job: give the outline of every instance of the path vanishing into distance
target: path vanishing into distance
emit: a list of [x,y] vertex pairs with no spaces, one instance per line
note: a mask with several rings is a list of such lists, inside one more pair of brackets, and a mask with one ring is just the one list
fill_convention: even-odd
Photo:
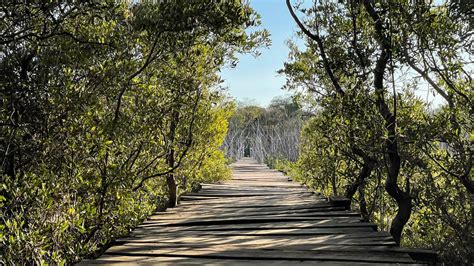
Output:
[[238,264],[296,264],[355,265],[425,264],[436,259],[435,253],[423,250],[414,250],[397,247],[389,233],[377,231],[376,225],[372,223],[362,222],[359,213],[347,209],[336,202],[330,202],[319,194],[311,192],[299,184],[290,180],[280,172],[247,158],[233,164],[233,179],[222,184],[203,184],[201,192],[184,195],[178,207],[154,214],[127,237],[120,239],[101,256],[95,260],[85,260],[81,264]]

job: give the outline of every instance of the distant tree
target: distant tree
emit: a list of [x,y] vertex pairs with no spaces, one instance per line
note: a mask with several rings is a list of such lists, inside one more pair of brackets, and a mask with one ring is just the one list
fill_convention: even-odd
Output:
[[272,158],[279,158],[294,161],[298,158],[298,144],[300,131],[303,119],[302,112],[297,104],[290,98],[274,98],[267,108],[245,105],[238,107],[229,124],[229,132],[224,142],[223,148],[227,156],[234,159],[239,159],[245,156],[245,149],[250,148],[250,156],[259,161],[262,162]]

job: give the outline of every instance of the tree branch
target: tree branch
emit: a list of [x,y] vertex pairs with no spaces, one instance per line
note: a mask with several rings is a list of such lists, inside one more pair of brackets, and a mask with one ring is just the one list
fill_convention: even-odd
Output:
[[330,64],[325,52],[324,46],[319,34],[314,34],[306,28],[302,22],[299,19],[295,13],[291,5],[290,0],[286,0],[287,6],[292,17],[295,21],[299,27],[308,37],[316,42],[318,46],[325,70],[331,81],[337,93],[342,97],[344,97],[345,93],[342,89],[330,66]]

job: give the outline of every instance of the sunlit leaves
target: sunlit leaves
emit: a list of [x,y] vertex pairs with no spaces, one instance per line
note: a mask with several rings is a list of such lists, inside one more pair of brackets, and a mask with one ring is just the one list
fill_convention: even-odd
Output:
[[[0,33],[2,49],[1,66],[3,72],[1,121],[12,121],[1,128],[2,162],[2,176],[2,222],[10,226],[2,228],[2,254],[9,264],[71,263],[92,252],[116,237],[125,234],[153,211],[164,206],[167,191],[162,176],[158,175],[137,186],[145,177],[170,170],[165,158],[171,149],[183,156],[182,164],[173,171],[180,176],[181,193],[189,190],[199,182],[228,178],[229,171],[219,147],[223,140],[232,108],[223,104],[219,91],[220,80],[217,71],[234,59],[234,52],[253,52],[269,40],[266,31],[249,31],[248,26],[258,26],[258,16],[243,1],[175,1],[171,3],[97,1],[89,2],[74,1],[65,3],[60,2],[2,5],[5,15]],[[180,119],[174,140],[167,135],[175,111]]]
[[[360,149],[375,159],[372,174],[366,181],[365,188],[369,211],[373,219],[384,229],[388,229],[388,223],[395,215],[396,205],[384,193],[381,175],[386,175],[389,152],[385,148],[387,141],[396,140],[398,145],[396,153],[401,156],[401,169],[397,179],[401,189],[408,191],[414,203],[412,215],[413,219],[407,226],[403,244],[413,246],[427,246],[439,251],[443,258],[452,263],[468,263],[473,253],[464,248],[470,240],[472,229],[472,184],[473,143],[470,138],[472,131],[472,24],[469,20],[464,6],[457,1],[368,1],[379,15],[378,21],[382,26],[379,36],[362,2],[324,1],[313,1],[313,6],[308,9],[297,8],[306,15],[304,23],[310,31],[320,35],[330,67],[344,92],[344,96],[336,92],[322,61],[322,51],[313,39],[301,33],[296,33],[305,40],[305,48],[291,43],[288,61],[280,72],[286,75],[287,81],[285,88],[295,92],[303,104],[315,114],[308,122],[302,132],[301,155],[292,172],[295,177],[329,196],[344,191],[344,186],[354,181],[364,157],[353,149]],[[375,63],[381,52],[379,46],[381,37],[388,42],[391,56],[387,62],[383,79],[384,85],[374,92],[373,84]],[[390,134],[384,127],[385,123],[376,108],[380,103],[377,98],[386,102],[388,111],[397,117],[388,125],[397,125]],[[426,87],[437,97],[433,106],[418,96],[426,94]],[[341,162],[336,167],[333,162]]]

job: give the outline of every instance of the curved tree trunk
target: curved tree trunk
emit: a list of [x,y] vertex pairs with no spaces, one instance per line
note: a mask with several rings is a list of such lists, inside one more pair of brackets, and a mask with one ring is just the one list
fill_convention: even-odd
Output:
[[364,181],[364,180],[370,176],[372,169],[369,164],[364,164],[360,171],[356,181],[349,185],[346,190],[344,196],[347,198],[352,200],[352,199],[358,188]]
[[384,31],[385,28],[381,18],[372,5],[371,1],[367,0],[363,2],[366,10],[372,19],[380,47],[380,54],[377,60],[374,72],[374,86],[376,97],[376,104],[379,112],[385,121],[385,128],[388,134],[388,137],[385,144],[386,152],[388,156],[388,169],[387,178],[385,184],[385,188],[387,192],[397,203],[398,208],[397,213],[391,223],[390,232],[396,242],[400,245],[401,235],[404,227],[410,218],[412,209],[412,201],[408,191],[406,192],[400,189],[398,185],[398,176],[400,171],[401,159],[398,150],[398,142],[396,134],[396,101],[394,101],[395,108],[393,114],[390,110],[384,98],[385,89],[384,88],[384,74],[392,54],[392,49],[390,41]]

